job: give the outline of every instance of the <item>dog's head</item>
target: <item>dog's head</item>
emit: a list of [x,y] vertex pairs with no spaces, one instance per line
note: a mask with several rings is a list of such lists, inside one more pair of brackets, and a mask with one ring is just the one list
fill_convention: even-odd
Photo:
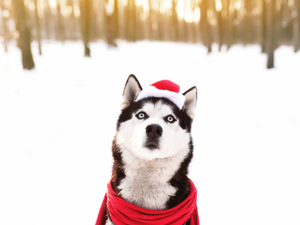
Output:
[[137,157],[146,161],[158,158],[167,158],[176,155],[178,152],[183,151],[187,154],[190,148],[191,140],[190,131],[196,105],[197,97],[197,90],[195,86],[191,88],[183,94],[184,98],[183,99],[184,102],[182,108],[179,108],[177,104],[167,98],[161,97],[147,97],[140,100],[136,100],[142,89],[142,88],[137,79],[134,75],[130,75],[125,85],[123,96],[123,100],[121,106],[122,110],[118,121],[116,138],[117,144],[121,147],[122,151],[129,151]]

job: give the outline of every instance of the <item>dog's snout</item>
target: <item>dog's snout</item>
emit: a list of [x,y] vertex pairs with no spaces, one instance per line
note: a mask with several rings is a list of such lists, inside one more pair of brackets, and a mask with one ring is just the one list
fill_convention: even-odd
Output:
[[146,132],[147,136],[153,138],[157,138],[162,136],[163,130],[161,126],[157,124],[151,124],[152,125],[148,125],[146,128]]

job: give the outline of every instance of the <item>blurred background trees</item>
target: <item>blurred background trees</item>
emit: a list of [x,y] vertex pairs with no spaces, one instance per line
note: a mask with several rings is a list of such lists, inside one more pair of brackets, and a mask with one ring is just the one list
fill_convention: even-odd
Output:
[[268,55],[267,68],[274,68],[274,51],[281,45],[292,45],[296,53],[300,48],[300,0],[0,0],[0,39],[6,51],[9,51],[7,43],[11,40],[16,40],[18,45],[22,52],[23,67],[29,69],[34,67],[30,44],[33,39],[38,42],[39,54],[42,54],[42,40],[56,40],[62,42],[69,40],[77,40],[81,39],[84,45],[84,55],[89,57],[92,52],[88,43],[99,40],[105,40],[110,47],[117,47],[116,39],[121,39],[133,42],[145,39],[149,40],[182,42],[201,43],[207,47],[207,52],[211,52],[213,43],[217,43],[220,51],[223,48],[228,49],[235,44],[257,44],[261,45],[262,52]]

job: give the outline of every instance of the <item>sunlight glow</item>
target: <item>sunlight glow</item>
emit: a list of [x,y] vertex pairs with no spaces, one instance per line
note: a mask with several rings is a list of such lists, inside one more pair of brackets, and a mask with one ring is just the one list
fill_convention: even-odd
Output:
[[240,10],[242,6],[242,3],[240,1],[236,1],[234,5],[234,7],[236,10]]
[[207,12],[207,17],[209,20],[213,19],[214,16],[213,11],[212,9],[208,9]]
[[208,9],[207,12],[207,16],[209,23],[213,26],[215,26],[217,23],[217,21],[214,16],[214,11],[212,9]]
[[172,6],[170,1],[168,1],[164,0],[166,1],[161,1],[160,6],[160,12],[163,13],[170,14],[171,8]]
[[81,13],[80,12],[79,6],[76,2],[74,5],[74,10],[73,8],[75,17],[79,18]]
[[56,8],[57,4],[56,5],[56,0],[49,0],[49,4],[51,8]]
[[126,0],[121,0],[121,4],[124,8],[125,7],[128,5],[128,1]]
[[148,0],[135,0],[135,5],[139,7],[141,7],[145,5],[146,3],[148,6]]
[[220,12],[222,9],[222,1],[220,0],[215,0],[215,5],[216,11]]
[[40,18],[44,18],[44,13],[45,5],[43,1],[39,0],[37,2],[38,14]]
[[28,6],[29,10],[34,11],[35,9],[35,4],[31,2],[28,4]]
[[176,8],[177,14],[179,19],[182,20],[184,19],[184,0],[178,0],[177,6]]
[[[180,20],[184,20],[185,22],[190,23],[194,22],[195,18],[194,12],[191,6],[191,2],[189,1],[187,2],[183,0],[178,0],[177,6],[176,9],[178,17]],[[199,12],[197,17],[196,15],[197,19],[199,16]],[[171,4],[170,7],[171,9]]]
[[11,0],[4,0],[4,4],[8,7],[6,8],[11,8]]
[[149,5],[147,0],[139,0],[140,2],[139,8],[140,7],[142,8],[142,12],[140,14],[140,18],[143,22],[144,21],[148,18],[149,14]]
[[[175,10],[180,21],[184,21],[188,23],[198,23],[201,18],[201,11],[199,5],[202,0],[92,0],[90,1],[100,1],[98,8],[100,4],[105,4],[105,8],[112,10],[113,13],[115,1],[118,1],[121,10],[128,6],[129,3],[134,4],[138,7],[137,14],[140,18],[140,19],[144,21],[148,19],[150,7],[154,12],[163,14],[166,18],[172,14],[173,1],[176,6]],[[80,6],[79,2],[84,0],[37,0],[38,4],[38,12],[40,17],[44,17],[44,9],[50,6],[53,15],[57,13],[57,4],[61,3],[61,12],[64,17],[70,17],[73,13],[75,17],[79,18],[81,14],[80,11]],[[215,4],[215,9],[208,8],[207,12],[208,20],[211,25],[215,25],[217,23],[216,18],[216,12],[221,12],[224,7],[228,7],[230,15],[235,11],[239,11],[240,16],[244,16],[246,12],[244,8],[244,4],[246,0],[226,0],[228,5],[223,5],[226,1],[222,0],[212,0]],[[30,11],[35,11],[35,5],[33,0],[24,0]],[[260,7],[253,7],[249,13],[250,13],[254,16],[260,15],[261,11]],[[2,13],[4,18],[10,18],[10,10],[4,9]],[[284,0],[289,7],[293,6],[297,0]],[[11,4],[11,0],[2,0],[8,9]],[[296,18],[298,15],[296,11],[292,11],[291,14],[292,18]],[[280,4],[283,0],[279,0],[276,6],[281,6]],[[73,1],[73,5],[69,5],[71,1]],[[235,24],[240,23],[236,19]],[[259,0],[252,0],[257,1]]]
[[288,6],[291,7],[294,5],[294,0],[288,0]]
[[112,14],[114,11],[114,0],[109,0],[107,1],[109,2],[105,3],[105,7],[107,11],[108,14]]
[[198,7],[194,9],[194,22],[198,23],[200,21],[201,15],[200,8]]
[[135,4],[137,7],[142,6],[143,2],[143,0],[135,0]]
[[10,17],[10,14],[8,10],[6,8],[3,12],[3,16],[6,20],[7,19]]
[[20,35],[19,31],[15,30],[13,33],[13,37],[15,40],[19,39]]
[[149,11],[149,5],[147,1],[145,0],[143,4],[143,11],[148,13]]
[[184,20],[189,23],[192,23],[194,20],[193,9],[192,11],[191,7],[186,7],[185,11],[184,15],[185,13],[184,18]]
[[72,13],[72,6],[68,5],[65,7],[65,15],[68,17],[70,17]]
[[[176,9],[177,14],[179,20],[183,20],[189,23],[198,22],[200,21],[201,13],[199,7],[192,7],[192,4],[199,4],[199,0],[177,0]],[[157,11],[160,13],[165,14],[170,16],[172,13],[172,0],[148,1],[150,0],[134,0],[135,5],[141,8],[140,15],[139,15],[141,20],[146,20],[149,15],[149,1],[151,4],[152,10]],[[64,16],[69,17],[72,13],[72,7],[66,4],[66,0],[58,0],[62,3],[61,6],[61,12]],[[73,7],[75,17],[80,17],[80,8],[78,2],[79,1],[75,1]],[[49,5],[52,9],[52,10],[56,11],[57,4],[57,0],[49,0]],[[107,0],[106,5],[109,9],[114,9],[114,0]],[[216,0],[216,10],[219,11],[222,9],[222,0]],[[128,0],[116,0],[124,7],[128,6]],[[30,10],[34,10],[34,4],[29,0],[28,6]],[[42,1],[44,0],[37,0]]]
[[298,15],[297,11],[295,9],[293,12],[292,10],[291,16],[292,18],[296,18]]
[[260,12],[259,8],[257,7],[256,7],[252,9],[252,14],[254,15],[258,15]]
[[113,7],[114,3],[114,0],[109,0],[109,2]]

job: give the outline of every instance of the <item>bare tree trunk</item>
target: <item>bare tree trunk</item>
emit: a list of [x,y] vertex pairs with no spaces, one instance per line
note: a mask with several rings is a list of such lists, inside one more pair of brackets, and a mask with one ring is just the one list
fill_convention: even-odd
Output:
[[111,46],[116,47],[117,45],[115,39],[115,31],[116,31],[115,27],[114,14],[113,9],[109,3],[109,2],[110,1],[106,0],[105,4],[106,14],[105,12],[106,24],[106,40],[108,45]]
[[209,6],[209,1],[211,0],[202,0],[200,6],[201,13],[200,26],[200,33],[202,41],[202,42],[207,48],[209,54],[212,50],[212,46],[211,48],[212,42],[211,28],[208,20],[207,13]]
[[263,53],[267,53],[267,5],[266,0],[262,0],[262,10],[261,19],[262,19],[261,26],[261,43],[262,51]]
[[227,46],[227,50],[229,50],[232,44],[233,40],[232,41],[233,35],[233,16],[230,11],[230,7],[231,1],[229,0],[227,0],[226,11],[227,18],[226,19],[226,30],[225,35],[226,33],[225,41]]
[[[187,22],[187,38],[188,42],[195,43],[196,39],[195,34],[196,36],[196,33],[194,23],[194,15],[193,15],[190,22],[189,20],[188,24]],[[196,1],[192,0],[190,2],[190,4],[188,4],[188,7],[191,8],[193,14],[194,14],[195,7],[195,2]]]
[[120,37],[119,24],[119,2],[116,0],[114,2],[113,22],[114,24],[114,35],[115,39],[119,38]]
[[31,31],[26,13],[25,5],[23,0],[13,0],[12,2],[15,9],[16,19],[15,24],[16,22],[16,28],[19,32],[20,36],[19,37],[19,42],[22,56],[22,60],[23,68],[26,69],[32,69],[35,67],[32,54],[31,47]]
[[66,21],[66,37],[67,39],[76,40],[77,27],[75,14],[74,13],[74,1],[72,0],[67,0],[66,3],[67,7],[70,8],[70,13],[67,18]]
[[92,22],[92,28],[91,32],[93,32],[93,37],[96,39],[94,40],[104,39],[105,41],[106,35],[106,27],[105,22],[106,20],[105,3],[101,1],[94,1],[93,4],[93,17],[91,18]]
[[245,1],[244,6],[244,12],[245,12],[243,20],[241,26],[241,37],[243,44],[253,43],[255,39],[256,31],[254,28],[254,20],[252,15],[253,5],[253,1],[251,0],[247,0],[249,1]]
[[268,17],[267,36],[267,55],[268,53],[267,62],[267,68],[269,69],[274,67],[274,52],[276,47],[275,44],[276,44],[275,41],[276,30],[275,32],[276,26],[275,15],[276,13],[275,8],[276,0],[270,0],[268,4],[268,8],[267,13]]
[[148,0],[149,9],[148,24],[148,38],[151,40],[153,40],[154,36],[153,31],[153,12],[151,0]]
[[[217,11],[219,10],[216,10],[217,16],[218,30],[218,34],[219,38],[218,36],[219,46],[219,50],[220,52],[223,44],[224,35],[223,32],[223,23],[222,12],[222,8],[221,10]],[[224,4],[223,1],[222,4]]]
[[176,42],[179,40],[178,22],[178,16],[176,10],[176,5],[175,0],[172,0],[172,6],[171,23],[171,39]]
[[192,42],[195,43],[198,41],[198,31],[195,19],[195,14],[197,6],[197,2],[196,1],[192,1],[192,9],[194,14],[193,16],[193,20],[191,24],[192,28]]
[[137,17],[136,24],[136,30],[137,40],[143,40],[145,38],[143,26],[141,19],[140,20],[142,13],[142,7],[136,7],[136,19]]
[[[158,34],[158,39],[159,41],[163,41],[164,39],[164,22],[162,13],[160,11],[160,10],[159,10],[156,15],[157,20]],[[160,9],[161,5],[160,7],[161,2],[158,3],[158,8]]]
[[45,26],[46,34],[46,38],[49,39],[50,39],[51,35],[51,31],[52,31],[51,27],[52,15],[51,9],[49,4],[49,0],[45,0],[44,17]]
[[90,24],[91,6],[91,0],[81,0],[80,2],[81,20],[81,28],[82,38],[84,45],[84,56],[89,57],[90,57],[90,50],[89,46],[90,38]]
[[39,55],[42,55],[41,44],[41,38],[40,25],[40,21],[38,13],[38,7],[37,0],[34,0],[35,8],[35,15],[36,29],[37,39],[38,43]]
[[300,1],[298,0],[299,1],[295,1],[295,11],[293,12],[298,12],[293,14],[297,14],[293,21],[293,40],[294,51],[297,52],[300,48]]
[[129,41],[130,37],[130,13],[129,0],[127,0],[127,4],[128,5],[124,6],[124,28],[125,40]]
[[57,14],[57,39],[63,42],[65,41],[65,33],[64,22],[63,17],[61,11],[61,4],[60,0],[56,0],[57,8],[56,6]]
[[129,33],[129,40],[135,42],[136,40],[136,9],[135,0],[128,0],[128,17],[129,21],[128,25]]
[[181,24],[180,29],[181,27],[180,37],[181,41],[186,42],[188,42],[188,28],[187,24],[185,20],[185,14],[187,5],[187,1],[185,1],[184,6],[184,17],[182,21],[181,20]]

